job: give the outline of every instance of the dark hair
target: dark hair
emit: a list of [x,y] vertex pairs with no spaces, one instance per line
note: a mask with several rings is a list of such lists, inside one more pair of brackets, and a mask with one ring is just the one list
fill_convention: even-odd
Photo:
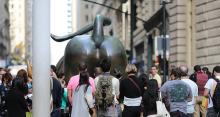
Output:
[[14,77],[10,74],[12,73],[6,72],[7,73],[3,74],[2,78],[2,82],[4,82],[7,78],[7,84],[11,82],[13,78]]
[[58,76],[58,78],[61,78],[66,75],[63,73],[59,73]]
[[154,79],[152,79],[148,81],[147,84],[147,89],[144,93],[143,98],[143,103],[145,108],[144,108],[148,114],[149,109],[150,110],[156,110],[156,102],[158,98],[158,84],[156,80]]
[[151,68],[154,67],[157,69],[158,69],[158,66],[154,65],[152,65]]
[[81,72],[79,76],[80,76],[79,83],[76,89],[78,90],[79,86],[84,85],[82,84],[86,84],[85,90],[85,92],[90,84],[89,81],[89,76],[88,72],[84,71],[85,72]]
[[79,64],[78,67],[78,68],[80,72],[85,71],[86,71],[87,67],[87,65],[83,62]]
[[111,65],[111,61],[110,60],[105,58],[106,59],[102,59],[100,63],[100,67],[102,68],[103,72],[107,72],[110,71]]
[[194,68],[195,73],[196,72],[201,71],[201,66],[199,65],[195,65]]
[[148,81],[149,81],[149,76],[147,74],[143,73],[139,76],[139,78],[141,81],[142,83],[143,81],[144,86],[146,86]]
[[22,69],[18,71],[16,77],[17,78],[22,78],[26,84],[28,81],[28,76],[26,70]]
[[122,75],[121,71],[119,69],[115,68],[113,71],[113,75],[117,78],[120,78]]
[[215,72],[220,73],[220,66],[215,66],[213,69],[213,74]]
[[22,93],[26,95],[27,93],[28,95],[28,87],[25,82],[24,79],[20,78],[16,78],[12,80],[12,89],[21,91]]
[[56,75],[59,75],[57,73],[57,69],[55,65],[50,65],[51,68]]
[[174,68],[173,70],[172,68],[170,75],[174,75],[175,79],[177,79],[181,77],[180,69],[178,68]]
[[208,67],[203,67],[202,69],[208,76],[210,79],[212,77],[212,73],[209,71]]

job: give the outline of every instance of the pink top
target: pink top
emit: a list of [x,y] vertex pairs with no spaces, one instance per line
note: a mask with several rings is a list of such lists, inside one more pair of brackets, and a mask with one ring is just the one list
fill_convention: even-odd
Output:
[[[79,75],[76,75],[71,77],[67,86],[67,89],[71,89],[73,91],[72,94],[74,94],[74,92],[79,83]],[[89,78],[89,82],[92,88],[92,93],[96,92],[95,91],[95,88],[94,79],[90,77]]]

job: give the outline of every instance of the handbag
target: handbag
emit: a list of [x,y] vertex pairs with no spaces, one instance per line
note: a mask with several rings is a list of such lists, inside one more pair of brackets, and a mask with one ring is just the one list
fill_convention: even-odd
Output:
[[159,98],[157,102],[156,100],[157,113],[157,117],[170,117],[170,115],[166,108],[164,103],[162,101],[161,92],[159,92]]

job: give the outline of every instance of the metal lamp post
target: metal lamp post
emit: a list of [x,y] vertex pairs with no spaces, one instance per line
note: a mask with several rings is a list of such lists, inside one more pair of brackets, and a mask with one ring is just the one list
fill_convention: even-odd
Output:
[[166,4],[172,3],[172,0],[161,0],[161,4],[163,9],[163,23],[162,21],[163,27],[163,81],[166,81]]

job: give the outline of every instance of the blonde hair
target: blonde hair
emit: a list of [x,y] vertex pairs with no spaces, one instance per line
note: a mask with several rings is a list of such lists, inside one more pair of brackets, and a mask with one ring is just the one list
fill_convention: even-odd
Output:
[[134,73],[134,74],[137,73],[137,69],[135,65],[133,64],[128,64],[126,67],[125,71],[127,74]]

